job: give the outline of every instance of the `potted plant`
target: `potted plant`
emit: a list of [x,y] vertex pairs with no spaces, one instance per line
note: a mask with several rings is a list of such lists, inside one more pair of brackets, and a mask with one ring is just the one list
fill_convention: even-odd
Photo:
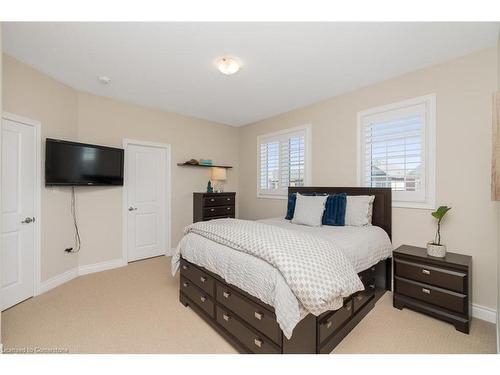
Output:
[[441,244],[441,232],[440,234],[441,222],[446,214],[451,208],[447,206],[440,206],[437,210],[431,213],[433,217],[437,219],[437,229],[434,241],[427,244],[427,251],[428,255],[436,257],[445,257],[446,253],[446,246]]

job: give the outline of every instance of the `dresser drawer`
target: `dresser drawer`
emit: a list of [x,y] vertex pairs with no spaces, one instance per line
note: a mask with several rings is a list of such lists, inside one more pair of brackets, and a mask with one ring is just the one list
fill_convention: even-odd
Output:
[[368,269],[358,273],[358,276],[362,282],[365,287],[365,288],[372,284],[374,284],[375,280],[375,266],[373,266]]
[[203,218],[202,222],[203,221],[207,221],[219,219],[231,218],[235,218],[234,212],[233,214],[226,215],[220,216],[216,216]]
[[203,213],[204,217],[208,217],[221,216],[230,215],[234,214],[235,210],[234,204],[233,206],[219,206],[213,207],[203,208]]
[[279,345],[281,341],[281,330],[276,320],[276,316],[271,312],[259,305],[249,300],[235,291],[218,283],[216,293],[217,301],[239,316],[242,319],[271,339]]
[[418,281],[462,293],[466,292],[466,280],[467,274],[464,272],[435,267],[396,258],[394,259],[395,268],[395,275],[408,279]]
[[319,330],[320,342],[322,342],[338,329],[351,317],[353,311],[352,299],[347,300],[344,305],[344,306],[337,310],[332,313],[321,321],[319,325]]
[[215,296],[214,291],[215,285],[215,281],[212,277],[195,266],[189,263],[183,259],[181,259],[181,276],[188,278],[189,280],[204,291],[211,296]]
[[185,294],[189,299],[209,315],[213,318],[214,316],[214,307],[215,305],[211,298],[208,295],[208,294],[198,288],[194,285],[193,285],[191,281],[181,276],[181,292]]
[[232,315],[230,311],[217,304],[216,311],[216,319],[218,324],[220,325],[236,338],[242,344],[253,353],[262,354],[281,354],[281,348],[256,331],[248,327],[237,318]]
[[235,201],[235,197],[232,195],[222,195],[220,196],[214,196],[204,197],[203,199],[203,203],[204,207],[222,206],[224,205],[229,206],[234,205]]
[[466,296],[463,294],[443,289],[414,281],[400,278],[401,277],[395,276],[395,292],[410,297],[450,310],[463,314],[466,313]]
[[374,285],[372,284],[373,287],[367,286],[366,289],[355,294],[352,299],[353,301],[353,311],[356,312],[360,309],[368,302],[374,297]]

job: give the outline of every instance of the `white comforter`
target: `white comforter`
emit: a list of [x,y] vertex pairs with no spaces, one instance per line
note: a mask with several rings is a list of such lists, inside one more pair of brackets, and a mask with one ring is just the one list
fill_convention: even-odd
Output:
[[[177,250],[186,260],[199,265],[223,277],[227,282],[236,286],[274,307],[278,322],[286,337],[290,338],[294,327],[308,313],[294,294],[280,272],[264,260],[217,243],[194,233],[188,233],[180,242]],[[387,235],[380,227],[324,227],[313,228],[292,224],[283,219],[267,219],[259,222],[305,232],[322,238],[332,242],[332,245],[342,250],[358,272],[369,267],[390,256],[392,247]],[[173,261],[172,273],[177,272],[177,266]]]

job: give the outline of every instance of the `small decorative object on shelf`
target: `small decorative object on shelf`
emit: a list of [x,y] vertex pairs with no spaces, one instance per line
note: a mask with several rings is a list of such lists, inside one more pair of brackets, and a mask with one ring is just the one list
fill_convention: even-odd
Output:
[[213,193],[213,188],[210,180],[209,179],[207,186],[207,193]]
[[199,162],[200,165],[208,166],[212,166],[213,164],[212,160],[210,159],[200,159]]
[[184,164],[187,165],[198,165],[200,164],[198,160],[194,159],[190,159],[190,160],[185,162]]
[[441,237],[440,230],[441,222],[444,217],[451,207],[445,206],[440,206],[437,210],[431,213],[433,217],[437,219],[437,229],[434,241],[432,242],[428,242],[427,247],[427,251],[428,255],[442,258],[446,256],[446,246],[441,244]]

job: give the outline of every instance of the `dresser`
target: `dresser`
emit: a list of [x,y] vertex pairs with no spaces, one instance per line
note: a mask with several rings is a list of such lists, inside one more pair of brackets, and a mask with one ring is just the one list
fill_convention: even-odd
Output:
[[446,257],[442,258],[433,257],[427,255],[426,249],[418,247],[404,245],[393,251],[394,286],[393,307],[400,309],[406,307],[454,324],[457,330],[468,334],[470,328],[472,300],[471,296],[472,286],[472,257],[447,251]]
[[226,218],[235,218],[235,192],[213,193],[201,193],[195,192],[193,195],[193,222],[205,221],[213,219]]

